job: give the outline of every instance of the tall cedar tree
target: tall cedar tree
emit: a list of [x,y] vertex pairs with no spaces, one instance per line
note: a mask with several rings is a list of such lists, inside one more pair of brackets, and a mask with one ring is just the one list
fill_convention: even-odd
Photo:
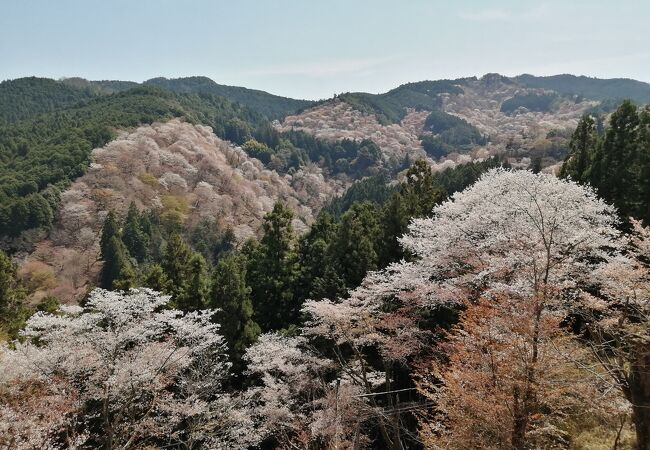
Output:
[[253,308],[250,296],[251,289],[246,285],[246,264],[241,256],[229,255],[219,260],[212,275],[211,286],[207,303],[209,308],[218,310],[216,317],[220,327],[220,332],[225,339],[228,346],[228,352],[232,362],[237,365],[240,361],[245,351],[257,338],[261,331],[258,325],[253,319]]
[[277,202],[274,207],[273,211],[266,216],[263,225],[264,234],[259,245],[247,245],[246,252],[249,259],[247,281],[251,291],[256,321],[264,331],[283,329],[298,322],[300,303],[294,292],[294,287],[297,277],[296,253],[294,247],[294,234],[292,224],[293,214],[283,203]]
[[109,211],[109,212],[104,222],[102,229],[100,241],[100,254],[101,258],[105,260],[107,255],[110,240],[115,236],[119,236],[119,226],[116,219],[115,215],[113,211]]
[[616,206],[621,216],[641,219],[646,223],[650,223],[650,106],[640,110],[629,101],[624,101],[611,116],[608,126],[603,135],[598,133],[599,123],[598,119],[586,115],[580,122],[571,140],[571,152],[568,156],[561,171],[561,175],[583,183],[589,183],[597,189],[599,195]]
[[101,281],[102,287],[108,289],[127,290],[135,286],[135,273],[128,251],[119,237],[120,236],[114,236],[109,239],[104,252],[104,263],[101,275]]
[[132,256],[139,262],[144,261],[147,256],[147,253],[149,245],[149,237],[143,228],[141,221],[141,217],[136,207],[134,202],[131,202],[122,230],[122,239],[131,256]]

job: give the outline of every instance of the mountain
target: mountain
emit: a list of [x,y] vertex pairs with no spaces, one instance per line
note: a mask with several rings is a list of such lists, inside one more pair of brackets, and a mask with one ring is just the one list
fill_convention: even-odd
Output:
[[611,107],[610,97],[630,94],[637,102],[649,97],[650,85],[632,80],[603,80],[565,75],[553,77],[534,77],[527,75],[509,78],[495,73],[481,77],[408,83],[382,94],[348,93],[318,103],[281,97],[257,90],[220,85],[204,76],[174,79],[154,78],[142,84],[118,80],[90,81],[79,78],[56,80],[32,77],[0,82],[0,234],[16,236],[30,228],[48,227],[54,218],[59,190],[84,173],[89,163],[92,149],[106,144],[117,135],[118,130],[183,116],[189,123],[209,125],[218,137],[242,145],[247,153],[283,175],[314,163],[331,177],[354,179],[386,170],[393,176],[417,159],[426,157],[432,166],[442,168],[498,154],[509,158],[512,165],[526,167],[535,159],[547,170],[555,170],[567,153],[569,137],[584,112]]
[[511,79],[525,87],[549,89],[564,95],[576,95],[595,100],[622,99],[630,99],[638,103],[645,103],[650,101],[650,84],[635,80],[625,78],[603,79],[566,74],[540,77],[527,74],[522,74]]
[[231,101],[248,107],[266,116],[271,120],[281,118],[288,114],[300,110],[313,104],[315,102],[304,100],[300,100],[274,95],[263,91],[233,86],[221,85],[206,77],[193,77],[170,79],[160,77],[145,81],[144,85],[154,86],[178,93],[212,94],[223,97]]
[[511,158],[511,163],[525,167],[533,160],[542,160],[542,166],[556,171],[559,163],[567,155],[569,138],[582,115],[588,112],[611,112],[624,96],[640,103],[650,101],[650,84],[628,79],[607,80],[567,75],[548,77],[535,77],[526,74],[512,78],[492,73],[479,78],[474,77],[451,80],[426,81],[405,84],[382,94],[346,93],[285,118],[278,126],[279,130],[299,130],[326,140],[371,138],[380,146],[384,159],[394,166],[402,159],[429,158],[431,164],[444,167],[472,159],[498,154]]
[[0,121],[14,122],[36,114],[45,113],[65,108],[93,98],[97,96],[89,86],[75,87],[46,78],[29,77],[0,82]]
[[78,300],[85,295],[88,283],[93,283],[100,269],[97,242],[108,210],[122,218],[132,201],[140,211],[156,211],[165,228],[182,227],[189,230],[204,228],[231,230],[237,242],[243,242],[259,233],[264,216],[272,210],[275,202],[281,200],[297,213],[293,225],[296,230],[303,232],[329,199],[343,191],[346,185],[324,176],[322,170],[313,166],[302,168],[285,177],[267,168],[258,160],[249,156],[240,148],[215,136],[209,127],[190,124],[178,118],[167,122],[141,126],[128,133],[123,133],[106,145],[92,150],[88,169],[61,192],[56,219],[46,239],[40,240],[22,265],[21,275],[27,279],[45,275],[48,282],[38,286],[32,298],[39,299],[50,294],[65,301]]

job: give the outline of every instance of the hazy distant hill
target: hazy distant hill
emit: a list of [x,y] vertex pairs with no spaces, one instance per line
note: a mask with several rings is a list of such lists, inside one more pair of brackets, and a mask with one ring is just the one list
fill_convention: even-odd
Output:
[[555,91],[560,94],[569,95],[579,95],[589,99],[597,100],[616,99],[630,99],[638,103],[644,103],[650,101],[650,84],[635,80],[624,78],[602,79],[566,74],[541,77],[526,74],[511,78],[518,83],[526,87],[547,89]]
[[170,79],[161,77],[148,80],[143,84],[160,87],[178,93],[195,93],[212,94],[220,96],[253,109],[271,119],[281,118],[313,104],[315,102],[304,100],[299,100],[275,95],[262,91],[241,87],[221,85],[206,77],[193,77]]

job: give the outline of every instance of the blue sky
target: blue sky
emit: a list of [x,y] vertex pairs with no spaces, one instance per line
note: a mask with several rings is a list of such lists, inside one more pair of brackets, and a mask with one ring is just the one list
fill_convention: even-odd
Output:
[[483,0],[429,1],[421,0],[174,0],[0,0],[0,80],[32,75],[56,78],[78,76],[93,79],[118,79],[140,81],[157,76],[173,77],[203,74],[220,83],[246,86],[298,98],[325,98],[344,91],[383,92],[402,83],[426,79],[451,78],[497,72],[508,75],[531,73],[540,75],[571,73],[602,77],[628,77],[650,82],[650,2],[646,0],[551,0],[545,1]]

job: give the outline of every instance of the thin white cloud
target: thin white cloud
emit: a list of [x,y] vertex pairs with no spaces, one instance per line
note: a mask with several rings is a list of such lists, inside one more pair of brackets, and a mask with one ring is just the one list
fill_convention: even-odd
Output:
[[299,76],[322,77],[343,74],[366,74],[374,69],[395,59],[391,57],[386,57],[382,58],[342,59],[299,63],[294,63],[275,65],[258,68],[242,71],[238,74],[246,76]]
[[477,11],[465,11],[460,13],[461,18],[468,21],[479,22],[514,22],[535,21],[543,18],[548,15],[549,9],[546,4],[540,4],[534,8],[527,10],[519,11],[496,8],[490,8]]

